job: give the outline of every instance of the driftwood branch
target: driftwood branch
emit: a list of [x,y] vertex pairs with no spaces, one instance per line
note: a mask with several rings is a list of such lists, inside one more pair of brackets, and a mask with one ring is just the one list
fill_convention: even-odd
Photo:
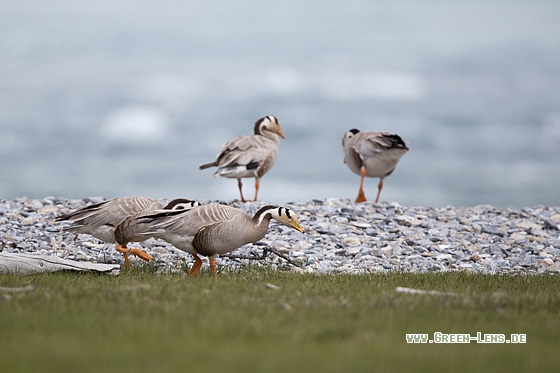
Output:
[[51,272],[63,270],[67,270],[105,273],[114,275],[118,275],[120,270],[120,265],[116,264],[94,263],[88,262],[74,261],[60,258],[56,256],[7,253],[0,252],[0,273],[15,273],[28,274],[44,272]]
[[419,294],[437,295],[446,296],[455,296],[458,294],[447,292],[443,292],[435,290],[427,290],[415,289],[404,287],[400,287],[400,286],[395,289],[395,291],[400,293]]
[[291,258],[287,255],[269,246],[263,248],[262,256],[257,254],[249,256],[245,255],[237,255],[229,254],[219,255],[223,258],[235,259],[258,260],[265,260],[269,253],[275,254],[286,261],[290,264],[294,266],[299,268],[303,268],[303,266]]
[[12,287],[14,288],[6,287],[0,287],[0,292],[19,292],[30,291],[34,290],[34,286],[32,285],[26,285],[28,286],[20,287]]

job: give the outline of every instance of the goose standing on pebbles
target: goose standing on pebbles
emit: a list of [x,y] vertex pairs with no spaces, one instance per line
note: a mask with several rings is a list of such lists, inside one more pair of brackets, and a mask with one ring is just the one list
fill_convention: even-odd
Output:
[[[71,225],[62,229],[65,231],[70,231],[83,234],[88,234],[102,241],[115,244],[115,250],[123,254],[125,262],[125,266],[130,268],[131,264],[129,259],[128,254],[132,254],[137,256],[146,261],[154,260],[151,256],[140,249],[134,248],[131,249],[117,244],[114,235],[115,227],[127,217],[141,212],[148,211],[161,210],[162,206],[156,201],[150,198],[144,197],[118,197],[94,204],[67,214],[62,215],[56,218],[56,221],[71,221]],[[167,210],[174,209],[183,209],[192,205],[192,201],[184,199],[175,199],[163,208]]]
[[262,176],[268,172],[274,164],[276,160],[280,142],[278,136],[285,138],[280,126],[276,117],[270,115],[259,119],[255,124],[254,129],[254,135],[237,137],[227,143],[217,157],[216,161],[210,163],[204,164],[199,167],[201,170],[212,167],[218,167],[218,169],[214,174],[215,177],[237,178],[238,182],[238,186],[242,202],[247,202],[243,196],[242,187],[242,178],[255,178],[255,191],[254,202],[258,197],[258,193]]
[[365,176],[372,177],[379,177],[378,191],[375,203],[378,203],[383,185],[384,179],[392,173],[400,159],[409,149],[400,136],[386,132],[361,132],[357,129],[352,129],[344,135],[342,143],[344,151],[344,161],[352,172],[361,176],[359,192],[355,203],[367,201],[363,188],[364,180]]
[[[270,220],[274,219],[284,225],[303,232],[295,214],[287,208],[269,205],[261,208],[252,218],[242,210],[227,205],[217,204],[210,204],[196,207],[188,211],[169,211],[148,215],[143,215],[133,219],[129,219],[118,227],[115,236],[120,237],[121,231],[128,232],[141,232],[145,235],[165,240],[177,248],[193,255],[195,262],[188,273],[191,276],[196,276],[200,270],[202,261],[198,255],[208,256],[212,275],[217,278],[215,257],[220,254],[230,252],[246,244],[258,241],[266,235]],[[126,237],[121,237],[122,241],[126,241]]]

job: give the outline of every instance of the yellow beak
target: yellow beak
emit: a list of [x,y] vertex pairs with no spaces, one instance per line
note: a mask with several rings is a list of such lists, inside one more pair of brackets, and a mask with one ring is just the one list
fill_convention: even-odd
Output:
[[298,223],[297,221],[293,223],[292,227],[298,231],[302,233],[304,233],[304,232],[299,223],[299,221]]

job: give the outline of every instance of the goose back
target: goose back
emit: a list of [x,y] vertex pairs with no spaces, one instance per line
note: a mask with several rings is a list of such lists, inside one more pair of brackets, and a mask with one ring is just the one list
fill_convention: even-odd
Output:
[[243,211],[230,206],[218,204],[210,204],[197,207],[187,211],[171,211],[144,217],[137,219],[138,224],[142,225],[141,229],[153,237],[163,239],[180,249],[192,253],[197,253],[207,256],[228,252],[236,249],[248,243],[255,242],[263,238],[266,234],[270,217],[259,219],[252,218]]
[[118,197],[94,204],[73,212],[59,216],[55,221],[69,221],[73,224],[63,229],[66,231],[72,231],[78,233],[89,234],[103,241],[111,243],[115,243],[114,234],[115,227],[128,216],[145,210],[161,208],[161,205],[156,201],[150,198],[142,197]]

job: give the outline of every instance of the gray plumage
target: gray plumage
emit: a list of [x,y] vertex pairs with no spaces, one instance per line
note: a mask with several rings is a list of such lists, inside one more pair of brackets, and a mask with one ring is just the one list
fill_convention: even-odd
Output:
[[383,184],[384,179],[392,173],[400,159],[409,149],[400,136],[386,132],[361,132],[356,129],[352,129],[345,134],[343,138],[342,144],[344,151],[344,161],[352,172],[361,176],[360,188],[356,202],[361,202],[366,201],[365,195],[363,191],[364,176],[381,178],[378,187],[378,193],[375,202],[378,203]]
[[279,136],[285,138],[277,118],[271,115],[259,119],[255,124],[254,129],[254,135],[237,137],[225,144],[222,150],[218,155],[216,161],[210,163],[204,164],[199,167],[201,170],[212,167],[218,167],[218,169],[214,174],[215,177],[237,178],[241,201],[246,201],[242,192],[242,178],[255,178],[255,195],[254,200],[258,199],[258,192],[260,185],[260,180],[272,167],[276,160],[279,147]]
[[219,204],[211,204],[193,208],[188,211],[169,211],[148,215],[143,215],[129,222],[129,225],[135,224],[136,228],[129,230],[140,231],[149,236],[162,239],[170,243],[177,248],[190,253],[195,257],[195,263],[188,274],[195,276],[198,272],[202,263],[198,255],[208,256],[213,275],[216,276],[216,266],[215,259],[217,255],[232,251],[246,244],[258,241],[265,236],[271,219],[275,219],[282,224],[302,232],[296,215],[287,208],[275,206],[264,206],[252,218],[245,212],[230,206]]
[[71,225],[62,229],[68,231],[84,234],[88,234],[104,242],[116,244],[115,249],[123,254],[126,266],[131,267],[130,262],[128,257],[128,253],[138,256],[147,261],[152,260],[151,256],[139,249],[129,249],[124,245],[120,245],[115,238],[114,232],[116,227],[129,216],[139,213],[164,209],[180,208],[190,201],[185,199],[177,199],[170,202],[167,206],[163,207],[155,200],[145,197],[128,196],[110,199],[57,217],[56,221],[70,221]]
[[63,230],[92,235],[94,237],[105,242],[112,243],[116,243],[114,236],[114,228],[127,217],[136,213],[148,210],[162,209],[162,207],[158,202],[150,198],[142,197],[118,197],[85,207],[76,211],[57,217],[56,221],[70,221],[72,224]]
[[148,234],[143,230],[141,225],[136,224],[137,219],[145,216],[163,214],[170,211],[182,211],[190,210],[191,208],[200,206],[200,202],[184,199],[174,199],[169,204],[162,208],[142,211],[128,216],[117,225],[114,231],[114,238],[119,245],[124,246],[131,242],[142,242],[153,236]]

